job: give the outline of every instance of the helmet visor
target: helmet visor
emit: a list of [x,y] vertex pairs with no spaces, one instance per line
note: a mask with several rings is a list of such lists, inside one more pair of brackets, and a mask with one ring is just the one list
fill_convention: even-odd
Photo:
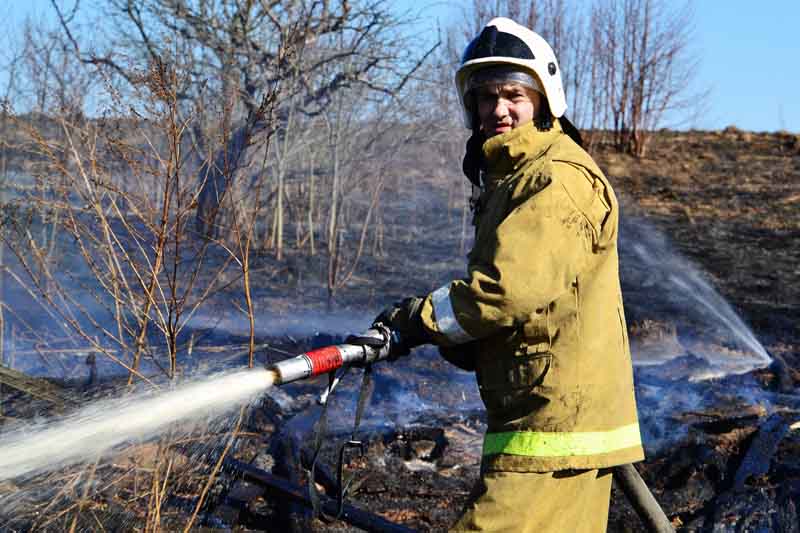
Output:
[[466,88],[467,93],[479,87],[490,85],[519,84],[543,94],[544,92],[536,77],[532,74],[523,70],[506,65],[499,65],[476,70],[469,77]]

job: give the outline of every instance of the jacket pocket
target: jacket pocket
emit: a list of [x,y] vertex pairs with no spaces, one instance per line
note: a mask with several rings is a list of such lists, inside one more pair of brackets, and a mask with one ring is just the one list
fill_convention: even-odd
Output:
[[525,343],[516,350],[516,356],[527,355],[531,355],[550,351],[552,347],[552,341],[555,332],[550,319],[550,304],[536,311],[522,327],[522,337]]
[[[478,380],[481,396],[488,410],[508,409],[529,401],[534,396],[537,388],[543,386],[551,367],[553,355],[549,352],[535,352],[503,357],[493,364],[481,366],[478,370]],[[527,347],[528,352],[535,347]]]
[[526,349],[528,353],[515,357],[508,372],[508,381],[512,389],[535,387],[542,385],[550,369],[552,361],[552,354],[549,352],[543,352],[537,351],[539,346],[531,346]]

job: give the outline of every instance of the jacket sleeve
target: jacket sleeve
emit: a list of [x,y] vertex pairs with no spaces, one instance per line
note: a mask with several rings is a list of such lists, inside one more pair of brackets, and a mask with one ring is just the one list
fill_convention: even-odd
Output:
[[527,322],[533,314],[539,312],[567,291],[580,273],[591,263],[593,254],[597,253],[604,222],[608,219],[610,202],[602,201],[604,190],[598,190],[597,182],[583,169],[565,163],[554,163],[553,177],[548,185],[527,197],[512,199],[512,210],[493,231],[478,242],[470,257],[468,277],[450,282],[427,296],[422,309],[423,323],[436,345],[452,346],[489,336],[503,328]]

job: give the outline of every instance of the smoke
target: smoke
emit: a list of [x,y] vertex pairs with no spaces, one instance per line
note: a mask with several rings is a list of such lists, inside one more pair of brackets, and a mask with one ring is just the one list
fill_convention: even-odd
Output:
[[[623,293],[629,324],[642,324],[648,320],[671,325],[672,329],[646,343],[631,338],[635,364],[640,367],[650,366],[674,379],[677,368],[690,380],[742,373],[770,364],[770,358],[753,333],[698,268],[671,248],[666,236],[642,220],[628,217],[622,219],[620,230],[620,252]],[[474,375],[460,371],[442,361],[433,349],[419,349],[411,356],[391,364],[379,365],[375,368],[373,397],[363,427],[411,424],[443,413],[470,416],[482,409]],[[268,299],[256,300],[256,342],[286,339],[304,341],[315,338],[322,344],[340,342],[347,334],[366,330],[377,311],[342,309],[327,311],[288,304],[292,297],[276,288],[268,297],[284,302],[270,309]],[[225,297],[200,307],[184,326],[179,366],[183,370],[187,339],[195,333],[209,337],[204,342],[209,345],[222,345],[245,341],[250,335],[249,324],[244,314],[230,302],[236,299],[226,292]],[[67,365],[58,355],[35,355],[29,357],[18,357],[13,366],[29,374],[87,379],[91,370],[83,361],[88,354],[75,352]],[[352,377],[334,395],[331,411],[345,414],[333,416],[332,428],[343,430],[351,424],[358,390],[357,379]],[[654,417],[645,418],[645,434],[656,440],[660,422],[681,409],[696,408],[702,398],[694,392],[682,396],[680,401],[659,402]],[[437,253],[435,265],[425,276],[436,278],[446,275],[464,260],[454,254],[452,258],[442,257],[439,241],[421,244],[419,260],[429,261],[432,253]],[[76,305],[97,317],[98,324],[111,331],[109,307],[100,305],[75,285]],[[197,344],[194,357],[210,368],[240,365],[247,357],[233,358],[231,354],[200,354]],[[59,330],[39,307],[22,316],[33,330]],[[96,358],[97,374],[102,377],[126,374],[126,369],[99,354]],[[5,297],[20,310],[26,309],[24,291],[7,284]],[[652,397],[680,395],[673,383],[664,382],[664,391],[641,388],[641,394]],[[405,279],[391,286],[390,293],[396,293],[407,284],[428,284],[425,280]],[[146,358],[142,362],[144,374],[159,374],[159,367]],[[399,276],[405,265],[399,264],[392,275]],[[22,340],[18,343],[5,353],[18,352]],[[421,286],[410,290],[419,292],[432,287]],[[163,339],[154,338],[153,345],[163,344]],[[40,339],[26,340],[31,347]],[[375,285],[383,288],[381,280],[376,278]]]
[[[328,312],[294,308],[286,313],[278,313],[267,311],[259,311],[256,316],[256,336],[260,338],[276,338],[291,336],[300,339],[310,338],[319,333],[342,336],[368,329],[377,313],[332,311]],[[190,329],[201,330],[213,330],[217,333],[233,337],[248,337],[250,333],[249,324],[242,314],[236,313],[215,314],[199,312],[186,324]]]

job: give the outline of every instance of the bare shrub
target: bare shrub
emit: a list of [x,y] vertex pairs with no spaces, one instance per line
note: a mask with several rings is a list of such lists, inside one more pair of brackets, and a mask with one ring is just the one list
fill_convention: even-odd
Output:
[[692,12],[688,3],[678,7],[662,0],[623,0],[616,2],[598,3],[593,10],[596,31],[594,49],[599,68],[603,102],[610,111],[610,121],[614,144],[620,150],[642,158],[646,153],[650,133],[660,125],[666,114],[680,111],[691,112],[691,106],[702,98],[690,93],[697,62],[690,49]]
[[[188,168],[183,137],[193,117],[181,118],[175,100],[176,75],[163,60],[141,74],[133,87],[150,116],[132,116],[123,121],[128,133],[121,133],[119,120],[87,120],[76,124],[63,115],[55,119],[62,134],[45,138],[36,122],[16,118],[17,127],[26,134],[29,152],[38,153],[42,159],[37,166],[28,167],[35,182],[42,184],[21,193],[14,216],[6,218],[4,241],[13,252],[25,276],[14,273],[19,284],[42,304],[42,308],[91,347],[126,368],[132,376],[144,377],[138,369],[144,356],[171,378],[177,371],[178,338],[187,319],[219,285],[218,276],[205,277],[208,245],[189,238],[188,231],[198,190],[193,168]],[[164,352],[153,348],[148,332],[153,324],[163,339]],[[56,242],[70,242],[70,248],[54,255],[51,251]],[[53,234],[36,230],[52,223]],[[225,269],[230,258],[212,268]]]

